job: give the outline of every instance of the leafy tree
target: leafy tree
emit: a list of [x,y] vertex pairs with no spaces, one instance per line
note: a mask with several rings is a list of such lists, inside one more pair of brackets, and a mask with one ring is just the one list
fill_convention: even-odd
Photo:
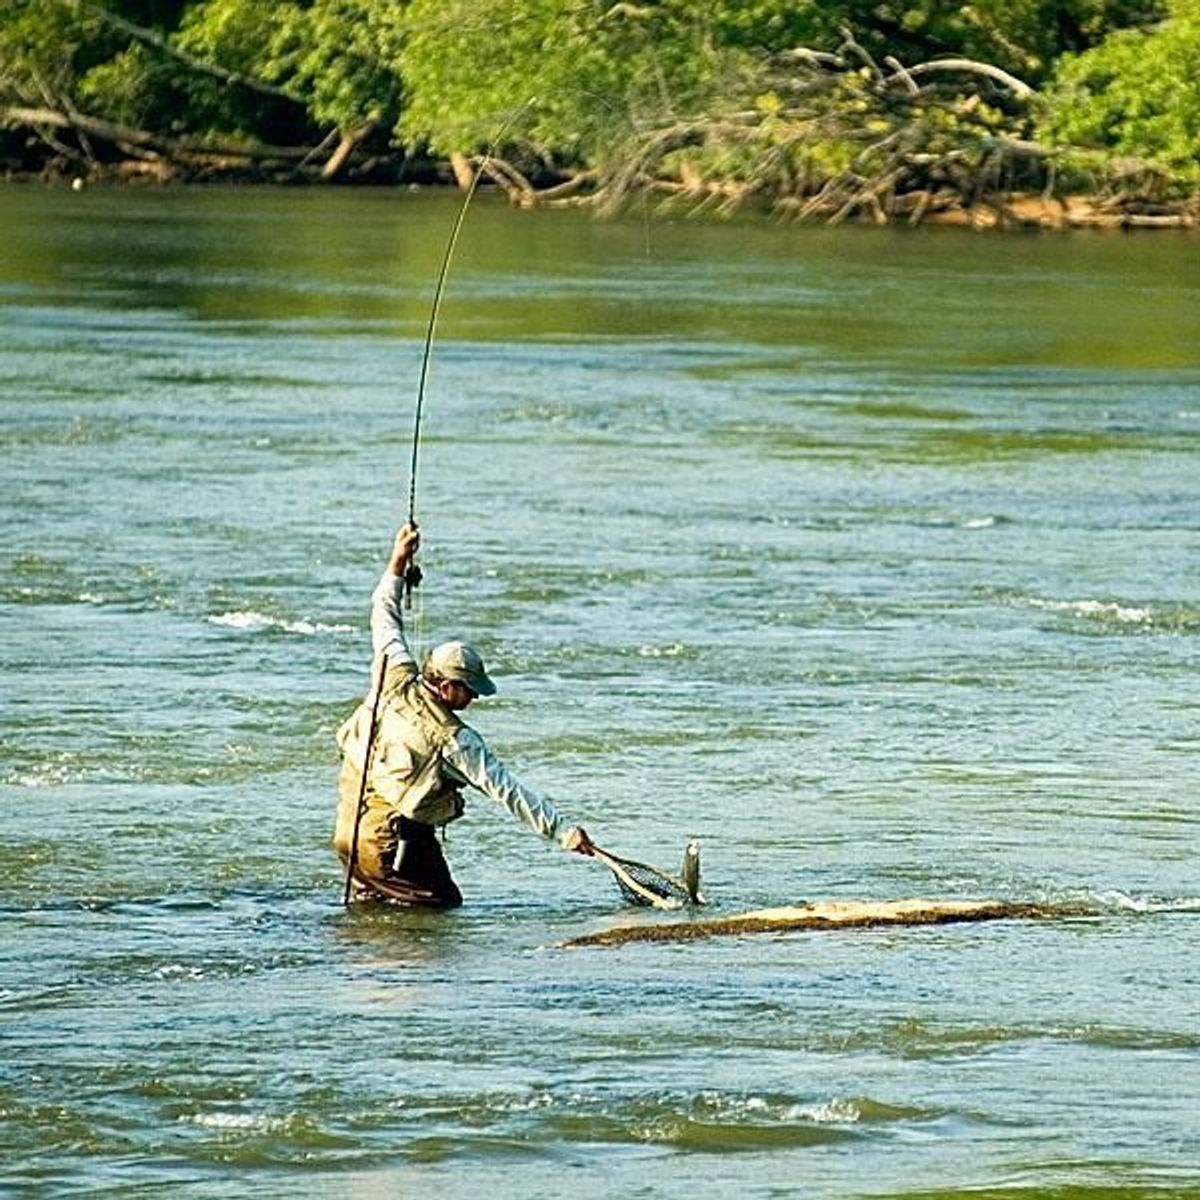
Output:
[[1029,89],[1053,81],[1040,120],[1040,136],[1148,161],[1180,183],[1200,184],[1200,88],[1194,81],[1200,54],[1200,0],[277,0],[0,0],[0,120],[38,130],[50,154],[89,157],[88,137],[105,121],[150,132],[155,154],[188,153],[178,135],[206,137],[268,159],[276,152],[251,142],[308,146],[332,127],[341,137],[323,172],[335,175],[361,140],[371,135],[381,151],[387,136],[443,154],[469,153],[502,139],[514,164],[585,169],[576,179],[617,196],[652,178],[688,193],[805,197],[837,180],[844,194],[886,204],[905,187],[931,194],[948,181],[964,198],[974,194],[971,172],[1006,189],[1029,163]]
[[833,0],[411,0],[401,67],[410,96],[399,130],[408,140],[426,139],[436,151],[462,150],[490,142],[508,115],[536,96],[523,126],[533,143],[586,159],[600,157],[629,131],[717,108],[732,95],[753,90],[748,80],[768,72],[773,60],[799,46],[835,52],[848,31],[867,54],[882,62],[889,55],[908,63],[949,54],[984,59],[1036,84],[1064,49],[1081,50],[1099,41],[1109,28],[1161,15],[1160,0]]
[[0,98],[25,105],[78,106],[114,122],[155,130],[193,133],[239,133],[290,141],[308,135],[311,121],[347,132],[377,121],[394,122],[399,112],[401,85],[395,69],[402,4],[378,0],[291,0],[270,7],[259,0],[204,0],[188,4],[163,0],[109,0],[104,4],[83,0],[0,0]]
[[97,62],[111,46],[98,50],[95,44],[104,34],[98,23],[54,0],[0,0],[0,97],[11,103],[46,104],[61,95],[72,91],[82,62]]
[[1035,82],[1047,73],[1054,59],[1065,50],[1081,50],[1100,41],[1110,29],[1156,18],[1163,13],[1160,0],[927,0],[748,0],[728,0],[708,7],[720,40],[773,53],[799,44],[826,50],[834,49],[846,28],[870,52],[879,56],[893,55],[907,63],[940,55],[958,55],[984,59]]
[[1111,158],[1124,156],[1146,160],[1179,184],[1196,185],[1200,176],[1200,0],[1173,0],[1170,19],[1148,34],[1130,30],[1116,32],[1093,50],[1063,58],[1048,96],[1042,134],[1060,145],[1091,147]]
[[1110,29],[1154,19],[1162,15],[1162,0],[975,0],[974,4],[951,0],[885,0],[879,4],[858,0],[844,20],[864,32],[860,39],[873,51],[888,52],[908,62],[944,55],[961,55],[994,63],[1036,85],[1049,74],[1056,58],[1065,51],[1079,51],[1099,42]]
[[398,53],[397,5],[371,0],[315,0],[311,3],[288,2],[267,6],[259,0],[207,0],[189,7],[177,43],[186,52],[277,86],[304,104],[313,121],[347,132],[366,123],[382,120],[394,121],[399,113],[401,85],[393,65]]
[[290,90],[305,97],[309,111],[316,120],[347,131],[367,121],[396,121],[401,107],[402,83],[396,67],[401,45],[400,4],[381,4],[372,0],[316,0],[310,5],[291,4],[276,10],[277,26],[263,70],[267,77],[286,81]]
[[541,151],[579,160],[599,159],[631,130],[666,113],[691,111],[718,92],[721,80],[734,65],[718,44],[697,0],[644,5],[556,0],[412,0],[401,67],[410,94],[400,126],[401,135],[410,141],[425,140],[437,152],[462,151],[488,144],[515,114],[514,131],[530,140]]

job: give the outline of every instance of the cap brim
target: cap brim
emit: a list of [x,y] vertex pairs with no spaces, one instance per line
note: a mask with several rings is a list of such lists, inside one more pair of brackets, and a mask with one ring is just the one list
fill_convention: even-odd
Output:
[[495,694],[497,690],[496,686],[492,679],[485,673],[480,673],[465,681],[478,696],[490,696]]

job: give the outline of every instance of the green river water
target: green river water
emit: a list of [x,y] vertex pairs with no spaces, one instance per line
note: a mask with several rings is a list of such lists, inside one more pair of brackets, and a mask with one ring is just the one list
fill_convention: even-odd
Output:
[[470,635],[502,686],[469,717],[512,766],[612,849],[673,868],[689,835],[702,842],[710,914],[807,900],[925,896],[1085,903],[1093,917],[562,950],[561,940],[637,919],[600,865],[559,853],[478,797],[446,846],[468,904],[454,914],[342,911],[331,834],[336,730],[368,683],[367,601],[407,503],[409,442],[424,323],[457,198],[398,192],[0,190],[0,659],[0,1195],[659,1197],[1046,1195],[1067,1199],[1200,1194],[1200,894],[1195,759],[1200,740],[1200,239],[1176,234],[1009,236],[517,214],[481,196],[468,215],[446,298],[427,397],[417,507],[426,538],[419,640]]

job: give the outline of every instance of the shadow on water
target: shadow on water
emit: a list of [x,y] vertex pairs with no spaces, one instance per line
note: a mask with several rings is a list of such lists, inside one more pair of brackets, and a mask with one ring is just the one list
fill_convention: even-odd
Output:
[[462,910],[432,911],[377,903],[353,903],[347,908],[339,907],[322,915],[321,924],[338,956],[359,966],[437,965],[468,961],[486,937],[477,914]]

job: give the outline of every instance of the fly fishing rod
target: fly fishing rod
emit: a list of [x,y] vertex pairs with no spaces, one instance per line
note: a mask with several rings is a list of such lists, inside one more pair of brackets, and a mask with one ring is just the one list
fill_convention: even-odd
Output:
[[[416,397],[410,467],[408,523],[415,527],[418,455],[425,394],[432,349],[437,323],[446,283],[457,242],[470,205],[481,179],[488,170],[495,147],[516,119],[534,101],[532,97],[507,117],[488,147],[475,170],[451,231],[442,260],[432,302],[425,338]],[[414,558],[410,561],[403,578],[405,608],[411,608],[413,591],[421,582],[423,575]]]

